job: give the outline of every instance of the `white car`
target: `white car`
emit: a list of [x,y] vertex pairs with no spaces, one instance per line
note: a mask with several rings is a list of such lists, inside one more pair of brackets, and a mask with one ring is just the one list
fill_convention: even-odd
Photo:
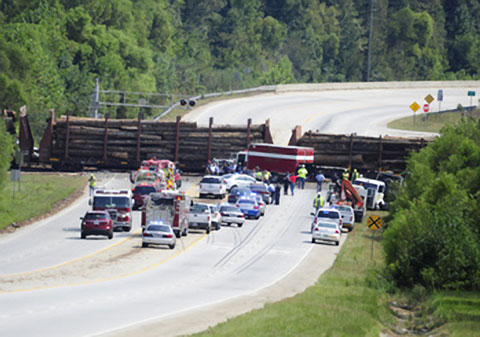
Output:
[[242,227],[245,221],[245,216],[241,210],[237,207],[233,205],[222,205],[221,207],[220,205],[221,222],[226,224],[228,226],[232,224],[232,223],[237,224],[238,227]]
[[225,180],[228,192],[229,191],[235,187],[248,187],[252,184],[257,183],[256,179],[248,175],[244,174],[236,174]]
[[189,229],[204,229],[208,235],[210,233],[212,226],[212,215],[210,209],[210,205],[205,203],[195,203],[190,206],[190,210],[188,218]]
[[142,235],[142,246],[143,248],[147,247],[151,244],[160,245],[168,245],[170,249],[174,249],[176,244],[176,237],[172,229],[169,225],[165,225],[160,222],[151,222],[146,228]]
[[349,232],[353,230],[355,217],[353,208],[352,207],[347,205],[343,205],[333,204],[331,207],[339,211],[341,215],[342,222],[343,222],[342,226],[348,228]]
[[322,208],[317,211],[317,213],[313,215],[315,216],[311,226],[311,230],[313,230],[316,224],[320,222],[332,222],[338,225],[339,228],[342,229],[343,223],[340,212],[338,210],[331,208]]
[[315,224],[312,230],[312,243],[314,243],[318,240],[333,242],[338,246],[340,242],[341,230],[337,224],[333,222],[327,221],[320,221],[316,224]]
[[211,221],[212,225],[212,228],[216,229],[214,230],[219,230],[221,226],[222,218],[219,208],[217,205],[210,205],[210,210],[212,217]]
[[204,198],[210,195],[214,197],[223,199],[225,196],[227,191],[227,187],[222,178],[217,176],[212,176],[208,175],[203,177],[199,184],[199,197]]

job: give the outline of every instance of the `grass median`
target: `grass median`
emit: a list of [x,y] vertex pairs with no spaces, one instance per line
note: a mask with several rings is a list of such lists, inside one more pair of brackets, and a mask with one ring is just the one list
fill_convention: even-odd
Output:
[[377,233],[374,242],[374,250],[373,259],[370,259],[372,241],[371,232],[364,223],[357,225],[353,232],[346,234],[349,236],[332,267],[319,278],[316,284],[297,296],[274,303],[268,304],[262,309],[253,311],[230,320],[195,336],[260,336],[265,337],[272,336],[379,336],[381,331],[385,330],[384,325],[393,320],[385,300],[385,290],[379,285],[374,276],[374,271],[383,266],[382,250],[380,246],[381,236]]
[[18,189],[18,183],[15,181],[15,192],[13,192],[14,183],[9,179],[5,185],[0,196],[0,230],[4,229],[12,223],[18,224],[25,221],[45,214],[51,211],[54,206],[66,199],[70,197],[76,192],[83,189],[89,177],[76,174],[58,173],[21,173],[20,192]]

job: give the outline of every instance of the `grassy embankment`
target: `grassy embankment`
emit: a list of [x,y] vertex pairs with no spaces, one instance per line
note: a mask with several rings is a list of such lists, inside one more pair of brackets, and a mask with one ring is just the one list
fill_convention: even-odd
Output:
[[84,187],[88,177],[84,176],[57,173],[47,174],[22,173],[21,178],[21,189],[19,192],[17,183],[15,183],[15,202],[13,202],[13,183],[9,178],[0,195],[0,230],[5,228],[12,223],[19,223],[34,217],[40,216],[50,211],[55,204],[71,195],[78,190]]
[[389,312],[384,300],[384,289],[378,286],[372,273],[372,269],[383,266],[382,252],[380,245],[379,234],[374,244],[374,258],[370,260],[371,235],[364,221],[363,225],[357,225],[342,248],[333,266],[320,277],[316,284],[297,296],[275,303],[266,305],[264,309],[253,311],[230,320],[206,331],[198,336],[379,336],[380,332],[384,330],[384,325],[394,321],[393,317]]
[[447,124],[453,124],[461,120],[463,113],[463,117],[470,117],[479,118],[480,114],[480,110],[478,109],[471,112],[467,111],[451,112],[441,113],[440,115],[436,114],[428,114],[427,120],[425,118],[425,114],[417,114],[415,118],[415,123],[413,116],[405,117],[391,122],[387,124],[387,128],[425,132],[433,132],[438,133],[443,126]]

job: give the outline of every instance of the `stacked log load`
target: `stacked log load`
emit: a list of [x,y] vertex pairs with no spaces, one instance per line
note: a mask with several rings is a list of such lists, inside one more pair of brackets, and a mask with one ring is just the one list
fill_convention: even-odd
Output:
[[[61,158],[66,162],[70,161],[87,165],[96,165],[115,166],[115,163],[126,163],[130,166],[137,164],[137,151],[138,121],[133,119],[109,119],[106,123],[105,119],[97,119],[69,117],[68,146],[68,158],[66,157],[67,117],[63,116],[54,123],[52,150],[52,157]],[[154,156],[160,159],[175,160],[176,150],[177,128],[176,122],[170,122],[142,120],[140,135],[140,161]],[[182,168],[187,171],[198,171],[203,170],[208,159],[209,127],[200,127],[194,122],[185,122],[179,121],[179,143],[178,160]],[[232,154],[246,149],[248,132],[246,122],[245,126],[217,125],[212,125],[211,146],[211,158],[230,158]],[[265,124],[259,125],[250,125],[250,143],[259,143],[264,142]]]
[[380,169],[392,171],[398,173],[404,171],[407,157],[411,151],[417,151],[428,143],[423,139],[415,139],[384,137],[367,137],[352,135],[334,135],[315,133],[309,131],[300,138],[297,143],[298,146],[309,146],[315,149],[314,163],[317,165],[347,167],[351,165],[352,168],[375,171]]

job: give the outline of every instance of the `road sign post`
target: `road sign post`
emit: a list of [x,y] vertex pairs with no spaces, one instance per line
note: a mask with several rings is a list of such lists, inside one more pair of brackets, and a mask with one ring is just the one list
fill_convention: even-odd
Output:
[[474,91],[468,91],[468,95],[470,98],[470,111],[474,110],[473,109],[473,101],[472,103],[473,98],[476,94],[476,92]]
[[372,234],[371,253],[371,259],[373,259],[374,242],[374,238],[376,231],[382,227],[383,223],[383,222],[380,216],[376,215],[371,215],[367,220],[367,226],[372,230]]
[[438,115],[438,116],[440,115],[441,107],[441,103],[443,100],[443,90],[441,89],[439,89],[437,95],[437,100],[439,104]]
[[414,113],[413,118],[413,123],[415,124],[416,111],[420,109],[420,107],[418,103],[417,102],[413,102],[410,106],[410,108],[413,112]]

